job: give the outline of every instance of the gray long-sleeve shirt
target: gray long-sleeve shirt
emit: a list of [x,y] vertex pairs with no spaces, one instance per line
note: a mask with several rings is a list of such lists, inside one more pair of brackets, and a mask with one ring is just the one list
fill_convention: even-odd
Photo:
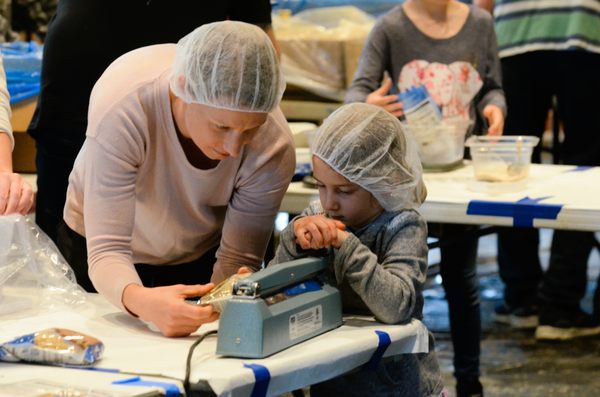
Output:
[[[344,311],[351,313],[373,314],[379,321],[386,323],[406,323],[413,318],[422,319],[423,301],[422,289],[426,279],[427,257],[427,227],[425,221],[415,210],[396,212],[384,212],[373,222],[357,230],[350,229],[350,235],[338,249],[332,249],[316,251],[302,249],[295,242],[293,223],[298,217],[293,220],[282,232],[279,245],[274,258],[269,265],[309,256],[326,256],[329,261],[329,281],[341,291]],[[430,333],[430,353],[411,358],[400,356],[398,364],[406,371],[414,371],[419,373],[420,385],[407,395],[428,395],[437,395],[442,390],[439,370],[433,350],[433,338]],[[319,201],[314,201],[299,217],[325,213]]]
[[[427,234],[426,223],[416,211],[402,211],[400,212],[384,212],[374,221],[360,229],[351,231],[350,235],[339,248],[317,253],[312,250],[304,250],[295,243],[293,224],[296,218],[282,231],[279,247],[271,264],[283,262],[317,254],[321,256],[328,255],[330,262],[331,280],[341,291],[345,311],[355,313],[372,313],[380,321],[391,324],[408,322],[412,318],[422,319],[423,302],[422,289],[426,280],[427,254],[426,238]],[[300,216],[323,214],[322,206],[315,200]]]
[[380,17],[371,32],[363,49],[357,72],[345,98],[345,102],[365,102],[367,95],[379,88],[385,72],[389,74],[393,81],[394,87],[398,86],[400,75],[404,67],[411,62],[416,61],[436,62],[447,66],[457,62],[463,62],[472,66],[479,75],[483,84],[473,99],[469,110],[471,119],[476,120],[476,107],[480,113],[486,105],[493,104],[499,107],[506,115],[506,106],[504,94],[501,85],[501,73],[496,40],[492,18],[487,12],[471,5],[468,17],[460,31],[455,35],[446,39],[434,39],[421,32],[405,14],[400,4]]

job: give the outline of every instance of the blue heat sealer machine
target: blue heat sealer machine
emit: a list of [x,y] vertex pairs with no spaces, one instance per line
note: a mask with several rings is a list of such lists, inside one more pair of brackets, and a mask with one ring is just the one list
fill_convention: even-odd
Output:
[[342,325],[342,312],[341,295],[337,289],[319,280],[319,274],[323,272],[327,265],[325,258],[304,258],[271,266],[238,281],[233,285],[232,296],[228,301],[220,317],[217,346],[217,354],[227,356],[249,358],[262,358]]

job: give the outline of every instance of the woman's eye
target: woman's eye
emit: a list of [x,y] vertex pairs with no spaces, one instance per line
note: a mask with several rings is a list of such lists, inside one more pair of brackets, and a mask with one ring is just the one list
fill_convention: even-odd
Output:
[[216,125],[216,128],[220,130],[227,130],[228,128],[227,126],[223,125]]

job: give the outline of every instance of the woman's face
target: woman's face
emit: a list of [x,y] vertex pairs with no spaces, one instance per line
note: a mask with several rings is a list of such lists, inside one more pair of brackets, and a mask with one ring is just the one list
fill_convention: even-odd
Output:
[[228,157],[238,157],[244,146],[254,138],[260,126],[264,124],[267,118],[268,113],[234,111],[216,108],[200,104],[189,104],[177,99],[173,106],[173,114],[180,133],[185,137],[191,139],[198,148],[211,160],[222,160]]

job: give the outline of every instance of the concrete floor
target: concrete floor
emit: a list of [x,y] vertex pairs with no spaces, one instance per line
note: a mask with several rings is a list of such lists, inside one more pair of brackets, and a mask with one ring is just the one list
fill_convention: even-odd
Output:
[[[497,274],[495,234],[480,238],[478,257],[482,305],[483,332],[481,366],[485,397],[541,397],[600,396],[600,337],[595,337],[560,343],[537,342],[533,336],[533,331],[516,331],[507,326],[494,323],[491,317],[494,307],[502,298],[502,284]],[[448,325],[447,307],[440,281],[433,279],[431,288],[426,291],[425,322],[436,337],[438,357],[450,395],[454,397],[454,384],[452,360],[453,354]],[[588,293],[583,303],[584,310],[591,311],[591,299],[600,268],[600,259],[597,250],[592,255],[588,268]],[[541,258],[543,266],[547,266],[552,232],[544,229],[541,235]],[[430,254],[430,262],[434,263],[439,260],[439,250],[433,250]]]

